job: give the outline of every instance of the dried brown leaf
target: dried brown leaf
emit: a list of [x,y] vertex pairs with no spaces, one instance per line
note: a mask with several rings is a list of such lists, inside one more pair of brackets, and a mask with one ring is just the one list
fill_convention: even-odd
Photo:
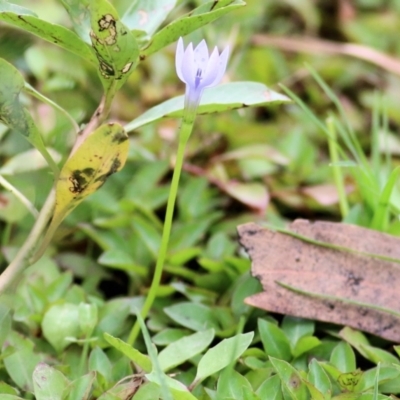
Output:
[[394,341],[400,342],[400,305],[398,291],[400,284],[400,264],[394,260],[400,258],[400,240],[392,236],[360,227],[338,223],[322,222],[311,223],[305,220],[296,220],[290,227],[290,232],[308,238],[308,241],[287,233],[279,232],[264,228],[252,223],[238,226],[240,242],[252,258],[252,274],[261,281],[264,291],[246,299],[246,303],[269,311],[350,326],[382,337]]

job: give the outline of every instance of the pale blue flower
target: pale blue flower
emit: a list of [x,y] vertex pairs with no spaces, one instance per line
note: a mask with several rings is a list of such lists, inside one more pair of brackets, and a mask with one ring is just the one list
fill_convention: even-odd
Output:
[[176,71],[179,78],[186,84],[185,105],[186,109],[194,110],[199,104],[201,96],[205,88],[216,86],[222,78],[225,72],[229,55],[229,47],[226,47],[220,55],[216,46],[210,56],[204,39],[193,50],[193,44],[191,43],[184,49],[183,39],[179,38],[176,54]]

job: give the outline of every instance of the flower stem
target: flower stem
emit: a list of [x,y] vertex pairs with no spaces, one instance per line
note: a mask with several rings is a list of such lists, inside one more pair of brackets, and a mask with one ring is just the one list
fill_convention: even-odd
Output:
[[[161,244],[154,273],[152,282],[144,304],[140,314],[143,320],[146,318],[152,306],[157,294],[160,285],[164,264],[166,258],[171,230],[175,204],[177,196],[178,187],[183,164],[186,145],[191,133],[193,127],[194,119],[192,114],[190,119],[185,113],[179,133],[179,142],[170,190],[168,199],[162,236]],[[137,320],[134,325],[131,331],[128,339],[128,343],[133,346],[137,338],[140,331],[140,327],[139,320]]]

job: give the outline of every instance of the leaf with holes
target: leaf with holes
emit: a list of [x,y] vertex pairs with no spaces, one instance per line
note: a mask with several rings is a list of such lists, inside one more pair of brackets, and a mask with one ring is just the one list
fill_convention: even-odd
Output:
[[91,26],[90,37],[98,62],[101,81],[110,99],[114,94],[124,83],[138,62],[139,58],[139,51],[137,42],[133,34],[121,21],[114,7],[107,0],[90,0],[91,20]]

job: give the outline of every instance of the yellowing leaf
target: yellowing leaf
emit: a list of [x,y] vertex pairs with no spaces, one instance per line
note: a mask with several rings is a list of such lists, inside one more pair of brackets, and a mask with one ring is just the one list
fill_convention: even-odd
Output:
[[52,221],[47,232],[40,249],[37,254],[40,254],[46,247],[56,229],[65,217],[85,198],[99,189],[105,182],[109,176],[119,171],[124,165],[126,161],[129,145],[128,137],[122,126],[114,123],[111,123],[101,126],[92,133],[77,149],[67,161],[61,171],[56,186],[56,203]]

